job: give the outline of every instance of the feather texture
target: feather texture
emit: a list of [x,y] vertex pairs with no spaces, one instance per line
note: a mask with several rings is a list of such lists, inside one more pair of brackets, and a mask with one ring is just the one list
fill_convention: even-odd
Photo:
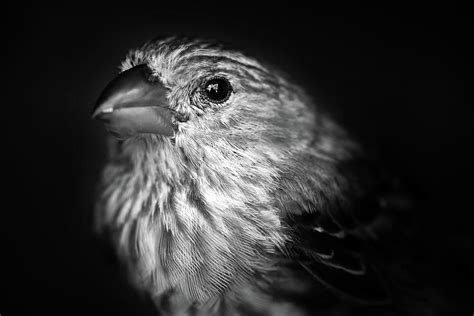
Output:
[[[386,203],[393,192],[389,182],[373,167],[358,144],[297,86],[275,69],[242,54],[204,41],[170,38],[153,40],[138,49],[131,51],[121,65],[121,72],[143,63],[150,68],[154,80],[160,80],[168,89],[168,100],[179,130],[172,139],[157,135],[139,135],[120,142],[110,140],[111,155],[103,173],[100,198],[97,203],[97,227],[108,232],[135,285],[149,293],[163,313],[205,315],[304,315],[309,307],[292,302],[290,298],[306,293],[321,284],[338,294],[356,301],[381,304],[390,300],[384,282],[370,262],[368,244],[377,240],[378,234],[390,225],[392,208]],[[200,97],[200,88],[205,81],[217,75],[226,78],[232,86],[232,94],[224,104],[213,104]]]

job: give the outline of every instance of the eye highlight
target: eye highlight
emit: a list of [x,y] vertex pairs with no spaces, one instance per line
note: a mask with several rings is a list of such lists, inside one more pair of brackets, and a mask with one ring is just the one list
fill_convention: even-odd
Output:
[[202,91],[206,99],[210,102],[218,104],[222,103],[228,100],[232,92],[232,87],[230,83],[226,78],[222,77],[214,77],[205,82],[203,86]]

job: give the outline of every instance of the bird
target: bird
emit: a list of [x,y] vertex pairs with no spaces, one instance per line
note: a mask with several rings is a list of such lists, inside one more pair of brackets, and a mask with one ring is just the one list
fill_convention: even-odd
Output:
[[129,52],[121,64],[119,73],[105,88],[93,109],[92,117],[102,122],[108,132],[108,156],[99,183],[95,211],[95,228],[110,241],[133,287],[147,295],[161,315],[353,315],[349,310],[364,308],[378,315],[383,311],[398,316],[397,304],[405,299],[399,293],[408,281],[394,280],[393,275],[403,275],[403,260],[398,260],[413,204],[395,176],[386,172],[355,137],[332,117],[324,106],[314,101],[314,97],[275,66],[211,40],[172,36],[156,38]]

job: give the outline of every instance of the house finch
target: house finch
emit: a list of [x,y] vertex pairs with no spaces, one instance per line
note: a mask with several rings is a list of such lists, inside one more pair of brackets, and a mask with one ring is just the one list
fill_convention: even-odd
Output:
[[97,227],[109,236],[134,285],[149,294],[163,315],[309,315],[317,309],[325,310],[334,297],[355,304],[382,305],[391,303],[396,296],[386,272],[391,264],[384,248],[384,236],[396,226],[397,218],[402,216],[410,203],[398,192],[395,182],[377,167],[355,140],[326,114],[303,90],[274,68],[238,52],[200,40],[169,38],[150,41],[140,48],[130,52],[121,65],[121,73],[103,90],[92,116],[101,120],[113,136],[109,142],[110,156],[103,173],[96,215]]

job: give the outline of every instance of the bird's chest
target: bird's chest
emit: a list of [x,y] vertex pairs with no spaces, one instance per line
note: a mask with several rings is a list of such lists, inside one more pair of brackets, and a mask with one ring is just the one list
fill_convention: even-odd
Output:
[[302,303],[300,298],[295,300],[295,297],[303,297],[302,293],[308,290],[303,280],[296,279],[292,280],[287,278],[284,283],[284,289],[280,288],[281,285],[275,284],[273,288],[261,288],[253,286],[242,287],[233,292],[221,295],[210,303],[204,304],[197,304],[190,301],[175,291],[170,291],[156,297],[154,301],[161,315],[174,315],[239,316],[250,315],[283,316],[291,315],[300,316],[311,315],[308,308],[308,304],[314,297]]
[[[221,177],[211,170],[202,172],[191,177],[185,177],[170,166],[166,171],[146,170],[137,168],[127,173],[115,170],[105,173],[110,176],[104,181],[108,184],[103,194],[102,202],[103,208],[99,214],[103,225],[114,228],[114,238],[119,255],[128,268],[130,277],[138,287],[147,291],[156,301],[167,300],[170,293],[175,293],[169,301],[180,301],[182,306],[197,304],[234,306],[240,296],[256,298],[263,292],[256,290],[255,280],[274,268],[273,256],[276,250],[284,241],[277,212],[272,207],[265,187],[254,181],[246,183],[231,180],[227,177]],[[231,297],[223,298],[223,293],[233,293]],[[232,311],[226,315],[238,315]]]

